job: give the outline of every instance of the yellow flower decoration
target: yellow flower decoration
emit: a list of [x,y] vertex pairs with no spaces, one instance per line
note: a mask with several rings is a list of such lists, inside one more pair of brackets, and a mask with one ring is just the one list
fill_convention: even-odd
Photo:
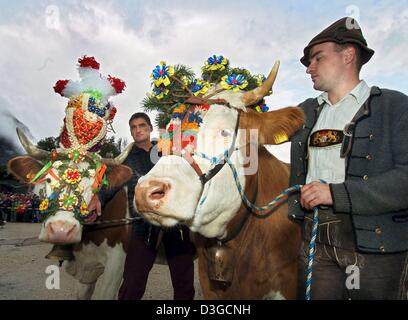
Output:
[[185,122],[183,123],[182,124],[182,131],[193,129],[198,129],[198,123],[196,122]]
[[188,87],[190,83],[190,82],[186,76],[182,76],[182,78],[180,79],[183,83],[185,87]]
[[168,139],[159,139],[158,144],[158,150],[164,154],[162,155],[167,155],[171,153],[172,143],[172,141]]
[[80,214],[83,216],[85,216],[89,214],[89,212],[87,208],[87,204],[84,202],[82,202],[80,208]]
[[184,113],[186,109],[186,106],[183,104],[181,104],[173,110],[173,113]]
[[82,108],[83,102],[83,94],[82,94],[78,96],[71,97],[68,103],[68,108],[76,108],[74,109]]
[[44,201],[43,199],[39,207],[40,212],[41,211],[44,211],[48,209],[49,205],[49,203],[48,199],[44,199]]

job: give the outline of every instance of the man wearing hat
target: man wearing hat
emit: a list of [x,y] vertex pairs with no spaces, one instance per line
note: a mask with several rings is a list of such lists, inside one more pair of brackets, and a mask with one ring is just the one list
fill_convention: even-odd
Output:
[[309,247],[313,225],[313,208],[318,206],[318,223],[310,294],[312,299],[407,299],[408,267],[408,97],[401,92],[369,86],[359,76],[361,67],[370,60],[374,53],[368,46],[361,29],[354,19],[346,17],[335,22],[312,39],[305,49],[301,61],[307,68],[305,73],[310,74],[314,89],[323,92],[316,98],[307,100],[300,104],[306,115],[305,125],[291,140],[291,170],[290,185],[303,184],[300,194],[294,194],[289,197],[289,217],[302,223],[302,242],[299,259],[298,298],[305,298],[309,253]]

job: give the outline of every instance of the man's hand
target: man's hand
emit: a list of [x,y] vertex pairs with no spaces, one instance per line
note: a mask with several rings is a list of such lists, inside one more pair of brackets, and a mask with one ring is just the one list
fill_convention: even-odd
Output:
[[93,213],[93,214],[86,219],[85,220],[86,223],[91,223],[95,221],[100,215],[101,217],[101,203],[97,194],[94,194],[89,204],[88,205],[88,211]]
[[333,200],[331,195],[330,188],[328,184],[324,184],[319,181],[314,181],[310,183],[305,185],[301,189],[301,197],[300,199],[302,207],[308,210],[310,210],[315,207],[319,205],[333,205]]

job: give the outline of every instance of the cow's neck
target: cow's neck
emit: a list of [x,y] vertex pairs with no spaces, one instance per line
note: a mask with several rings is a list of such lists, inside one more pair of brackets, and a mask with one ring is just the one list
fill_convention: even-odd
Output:
[[[224,237],[218,241],[224,244],[236,238],[244,228],[249,219],[251,215],[250,209],[242,201],[242,203],[237,213],[234,217],[228,224],[225,232]],[[246,194],[246,196],[253,204],[256,203],[256,200],[258,192],[258,172],[246,180],[245,190],[252,190],[251,194]]]
[[[256,174],[247,177],[244,190],[246,197],[252,204],[256,205],[258,199],[263,204],[268,203],[287,187],[288,175],[288,168],[271,154],[263,147],[261,147],[258,157],[258,169]],[[249,220],[253,219],[258,220],[259,218],[242,202],[241,206],[232,220],[228,224],[225,232],[221,240],[221,243],[225,243],[238,237],[243,230],[245,225],[251,223]],[[263,217],[267,217],[274,214],[274,209],[268,215],[263,214]],[[265,188],[271,185],[276,185],[275,188]],[[261,170],[261,175],[267,175],[267,177],[263,177],[259,175]],[[283,182],[280,186],[277,182]],[[249,166],[250,162],[246,165]]]
[[[127,252],[127,246],[131,230],[131,224],[124,222],[122,222],[104,225],[99,225],[87,227],[84,231],[82,236],[84,245],[85,244],[92,242],[98,246],[102,244],[106,239],[108,246],[113,247],[118,243],[122,243],[126,252]],[[124,187],[116,193],[114,197],[106,204],[102,214],[102,220],[107,221],[113,221],[129,217],[128,210],[127,188]]]

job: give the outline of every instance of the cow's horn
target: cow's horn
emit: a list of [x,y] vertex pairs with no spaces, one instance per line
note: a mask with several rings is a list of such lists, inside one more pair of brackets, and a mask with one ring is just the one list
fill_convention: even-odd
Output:
[[16,129],[18,137],[23,147],[27,153],[31,156],[36,159],[44,159],[49,157],[50,153],[50,152],[38,148],[32,143],[31,143],[21,128],[17,127]]
[[133,142],[129,144],[122,153],[113,159],[111,158],[103,158],[102,160],[106,165],[110,166],[114,166],[122,164],[123,162],[127,157],[132,148],[133,148],[134,142]]
[[253,105],[264,98],[271,91],[277,75],[279,69],[280,63],[279,61],[276,61],[268,77],[260,87],[244,93],[241,99],[244,103],[245,106],[249,106]]

